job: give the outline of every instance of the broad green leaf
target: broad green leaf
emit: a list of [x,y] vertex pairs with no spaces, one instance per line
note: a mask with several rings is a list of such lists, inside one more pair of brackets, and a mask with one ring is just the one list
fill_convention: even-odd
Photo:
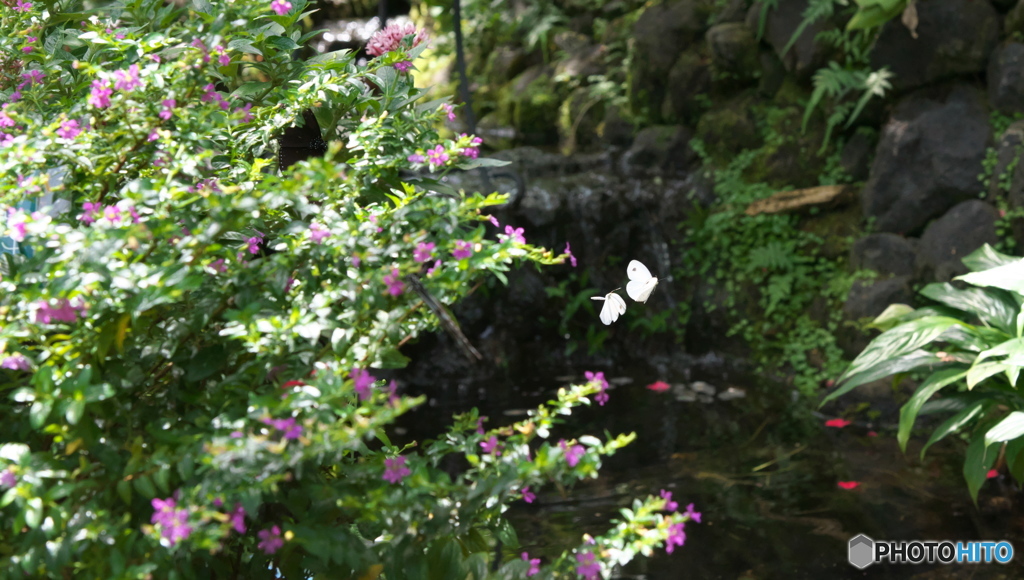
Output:
[[144,474],[133,479],[134,488],[139,493],[147,500],[155,498],[157,495],[156,489],[152,481],[149,476]]
[[991,445],[998,442],[1002,442],[1017,438],[1024,435],[1024,412],[1020,411],[1014,411],[1009,414],[998,423],[987,431],[984,438],[986,445]]
[[53,399],[37,400],[32,405],[30,409],[30,423],[33,428],[38,429],[44,425],[53,407]]
[[890,360],[884,360],[860,373],[850,376],[844,375],[845,378],[838,388],[824,398],[819,406],[825,404],[858,386],[884,378],[897,373],[910,371],[941,364],[943,363],[942,359],[933,354],[923,350],[919,350]]
[[1006,445],[1004,454],[1010,474],[1016,479],[1018,483],[1024,482],[1024,437],[1019,437],[1010,441]]
[[116,488],[118,494],[122,500],[126,504],[131,505],[132,491],[131,486],[129,481],[122,479],[117,483]]
[[982,247],[962,258],[962,261],[967,268],[973,272],[981,271],[1016,262],[1021,258],[1000,253],[996,251],[988,244],[984,244]]
[[963,322],[955,318],[938,316],[918,319],[902,324],[883,333],[874,339],[868,346],[853,362],[840,379],[840,383],[854,375],[862,373],[882,363],[915,351],[938,338],[953,325],[963,325]]
[[70,401],[65,414],[65,418],[70,425],[75,425],[80,421],[85,409],[85,400],[77,397]]
[[905,304],[891,304],[867,326],[871,328],[876,328],[884,331],[906,321],[906,316],[914,312],[914,308]]
[[1007,370],[1008,366],[1002,363],[996,362],[985,362],[972,366],[967,375],[967,388],[971,389],[983,380],[1001,372]]
[[957,277],[956,280],[962,280],[975,286],[999,288],[1020,294],[1024,294],[1024,260],[1017,261],[979,272],[973,272]]
[[898,434],[898,441],[902,451],[906,452],[906,445],[908,441],[914,424],[921,408],[933,395],[943,388],[966,377],[967,371],[959,367],[939,370],[925,380],[906,404],[901,407]]
[[987,445],[984,438],[976,436],[971,442],[967,449],[964,461],[963,472],[972,501],[977,502],[977,495],[998,455],[998,447],[994,445]]
[[945,421],[935,430],[921,451],[920,457],[923,459],[928,448],[935,443],[952,433],[958,432],[965,425],[977,417],[990,406],[995,403],[990,397],[973,402]]
[[967,288],[962,290],[955,287],[948,283],[926,285],[919,293],[931,299],[976,316],[989,325],[994,326],[1008,333],[1014,332],[1016,318],[1019,311],[1019,305],[1008,295],[996,289]]
[[33,529],[38,528],[42,521],[44,509],[42,498],[36,497],[27,499],[26,503],[25,514],[25,522],[28,527]]

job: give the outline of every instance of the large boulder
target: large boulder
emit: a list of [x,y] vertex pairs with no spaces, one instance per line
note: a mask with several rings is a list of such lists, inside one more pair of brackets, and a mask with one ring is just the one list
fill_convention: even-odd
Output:
[[979,94],[971,89],[957,87],[943,100],[913,94],[901,102],[883,128],[868,181],[862,192],[862,206],[866,217],[875,217],[878,231],[905,234],[919,232],[928,221],[940,215],[957,203],[977,196],[979,188],[978,176],[982,171],[987,148],[992,140],[992,132],[987,113]]
[[520,140],[527,144],[547,144],[557,142],[557,126],[560,98],[549,68],[545,66],[535,66],[526,70],[515,78],[508,87],[500,107],[501,114],[499,118],[502,124],[509,124],[514,127]]
[[672,67],[669,73],[665,96],[661,111],[662,119],[667,122],[682,123],[695,123],[705,108],[706,97],[711,88],[711,59],[702,52],[701,47],[695,47],[682,53]]
[[693,134],[683,126],[653,126],[644,129],[637,134],[632,146],[622,158],[623,172],[629,175],[680,173],[689,168],[696,157],[689,144]]
[[728,77],[732,84],[744,84],[754,81],[760,74],[760,63],[758,49],[758,43],[752,31],[743,22],[731,22],[716,25],[710,28],[705,35],[707,45],[711,53],[711,60],[719,77]]
[[996,222],[999,218],[998,210],[989,203],[974,199],[958,204],[928,226],[920,240],[917,264],[922,279],[927,281],[946,282],[968,271],[962,262],[962,258],[985,244],[995,245],[998,241],[996,230]]
[[[829,50],[826,44],[816,39],[819,33],[836,27],[832,19],[821,19],[804,27],[804,13],[808,6],[808,0],[778,0],[774,8],[769,8],[764,13],[764,3],[758,2],[753,4],[747,14],[746,21],[751,30],[759,31],[763,19],[764,29],[763,39],[769,43],[784,65],[787,71],[804,78],[809,77],[827,61]],[[799,36],[791,43],[793,35],[803,26]]]
[[1000,24],[998,14],[989,2],[973,0],[927,0],[915,3],[918,19],[916,39],[898,17],[884,24],[871,53],[870,62],[872,69],[888,67],[895,75],[891,82],[895,90],[905,90],[922,86],[943,79],[965,74],[979,74],[985,71],[989,57],[999,40]]
[[888,233],[874,233],[855,241],[850,253],[850,266],[855,270],[871,270],[881,274],[899,276],[911,276],[915,273],[916,251],[912,241],[904,237]]
[[709,110],[700,117],[696,130],[697,137],[701,139],[714,160],[724,166],[736,154],[746,149],[756,149],[762,145],[763,139],[758,129],[758,120],[755,115],[754,107],[760,102],[754,95],[741,95]]
[[993,52],[989,62],[987,77],[989,99],[992,106],[1001,112],[1009,114],[1024,112],[1024,44],[1017,42],[1011,42],[1003,45]]
[[681,53],[698,39],[704,30],[706,20],[701,7],[696,0],[674,0],[648,7],[638,19],[633,30],[633,43],[632,66],[629,72],[628,88],[630,107],[634,114],[655,118],[659,115],[666,91],[669,72]]

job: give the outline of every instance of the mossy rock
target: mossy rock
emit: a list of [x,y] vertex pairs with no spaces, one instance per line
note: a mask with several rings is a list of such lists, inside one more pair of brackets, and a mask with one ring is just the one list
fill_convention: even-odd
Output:
[[815,235],[822,239],[822,245],[817,249],[824,258],[835,259],[845,258],[849,254],[852,241],[863,233],[863,215],[859,204],[850,204],[845,207],[833,210],[815,212],[803,218],[799,227],[801,231],[807,232]]
[[585,88],[577,88],[561,105],[559,109],[558,130],[560,137],[560,146],[563,154],[569,155],[575,152],[591,148],[600,142],[599,127],[604,119],[605,109],[603,102],[590,96],[589,91]]
[[804,107],[792,105],[783,107],[764,107],[760,114],[763,125],[761,133],[764,137],[764,147],[744,173],[744,178],[750,182],[763,182],[778,187],[811,187],[819,184],[818,177],[824,169],[831,146],[822,152],[825,130],[819,116],[812,116],[806,131],[802,130]]
[[710,58],[702,44],[691,48],[681,54],[669,72],[667,89],[661,110],[662,118],[671,123],[686,123],[692,126],[704,111],[709,103],[707,96],[711,86]]
[[502,90],[502,99],[499,106],[498,122],[503,125],[512,126],[516,131],[521,142],[528,144],[549,144],[557,142],[558,136],[557,126],[559,109],[562,99],[555,84],[549,67],[538,66],[527,69]]
[[757,119],[753,111],[760,106],[760,101],[755,95],[747,94],[732,99],[718,106],[714,106],[702,115],[697,125],[696,136],[702,141],[714,165],[724,167],[737,154],[744,150],[759,148],[763,143],[758,127]]

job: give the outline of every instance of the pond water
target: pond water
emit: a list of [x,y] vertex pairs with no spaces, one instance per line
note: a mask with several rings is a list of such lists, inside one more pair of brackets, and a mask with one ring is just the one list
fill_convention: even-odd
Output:
[[[598,479],[580,483],[565,496],[548,487],[539,491],[536,503],[516,505],[510,513],[522,546],[503,549],[504,558],[517,558],[522,550],[543,558],[578,544],[582,533],[598,534],[608,529],[608,520],[635,498],[669,489],[682,508],[691,501],[703,515],[702,524],[688,524],[686,545],[671,555],[662,552],[649,559],[636,559],[615,577],[660,580],[683,578],[729,579],[818,578],[1024,578],[1019,554],[1009,565],[874,565],[860,571],[847,563],[847,541],[861,532],[875,539],[912,540],[1008,540],[1019,550],[1024,549],[1024,518],[1010,481],[1003,476],[987,481],[976,509],[969,498],[960,471],[961,454],[951,445],[937,445],[921,463],[918,440],[903,455],[895,439],[895,424],[854,424],[842,429],[824,427],[824,416],[812,412],[813,404],[798,400],[784,387],[730,368],[729,362],[719,359],[713,365],[717,372],[699,374],[698,391],[711,387],[743,396],[723,401],[717,396],[695,396],[681,385],[660,394],[645,387],[661,377],[604,371],[613,382],[608,406],[581,409],[556,437],[636,431],[638,440],[607,461]],[[522,376],[472,384],[438,384],[429,391],[430,402],[407,417],[402,429],[408,436],[431,437],[443,428],[450,415],[477,406],[492,427],[519,420],[531,406],[551,399],[558,388],[571,380],[582,381],[582,369],[574,376]],[[860,481],[854,490],[839,489],[837,481]]]

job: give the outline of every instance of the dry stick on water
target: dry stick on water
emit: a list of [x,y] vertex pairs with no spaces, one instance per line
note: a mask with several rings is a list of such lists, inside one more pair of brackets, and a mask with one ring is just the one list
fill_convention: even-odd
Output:
[[477,351],[462,331],[454,317],[449,313],[443,304],[430,294],[414,273],[405,277],[406,281],[419,296],[431,311],[436,315],[445,331],[449,333],[462,351],[471,361],[479,361],[483,359],[482,355]]

